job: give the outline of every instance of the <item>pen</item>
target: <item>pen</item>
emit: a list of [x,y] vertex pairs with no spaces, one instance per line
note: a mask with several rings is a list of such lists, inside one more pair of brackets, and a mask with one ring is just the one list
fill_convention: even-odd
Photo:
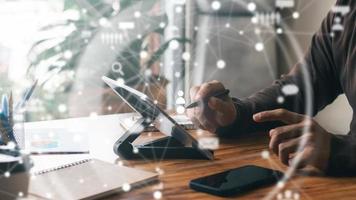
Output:
[[0,112],[0,128],[1,138],[3,143],[6,144],[10,141],[11,141],[11,137],[8,133],[8,129],[6,115],[5,117],[4,113]]
[[38,81],[38,78],[32,85],[29,89],[27,89],[21,101],[16,105],[15,110],[15,111],[23,107],[30,98],[33,93],[34,90],[37,85]]
[[217,92],[211,95],[207,95],[209,96],[203,98],[203,100],[197,101],[192,103],[187,106],[186,105],[186,109],[193,108],[199,106],[199,104],[203,101],[207,101],[210,97],[214,97],[221,98],[229,94],[230,91],[227,89],[225,89],[225,90]]
[[9,104],[8,100],[7,95],[3,95],[2,98],[2,113],[5,115],[6,119],[9,115]]
[[8,117],[10,126],[12,127],[14,126],[13,111],[13,97],[12,92],[10,92],[9,103],[9,115]]

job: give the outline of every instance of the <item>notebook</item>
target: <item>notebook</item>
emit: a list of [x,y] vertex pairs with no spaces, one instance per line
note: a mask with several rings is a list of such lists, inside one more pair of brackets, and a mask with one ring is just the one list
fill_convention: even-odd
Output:
[[112,164],[95,159],[86,159],[80,161],[49,169],[39,171],[34,173],[34,175],[31,179],[29,189],[29,194],[42,198],[49,199],[64,199],[68,200],[75,199],[96,199],[117,192],[128,191],[134,187],[143,186],[157,179],[158,175],[150,172]]

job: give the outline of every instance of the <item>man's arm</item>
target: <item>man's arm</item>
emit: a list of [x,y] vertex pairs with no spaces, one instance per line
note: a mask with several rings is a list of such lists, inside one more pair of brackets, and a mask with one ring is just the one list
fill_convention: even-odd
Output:
[[[222,135],[234,135],[248,132],[259,131],[265,131],[281,124],[275,122],[259,123],[254,122],[252,118],[253,114],[267,110],[271,110],[279,108],[283,108],[297,113],[304,114],[306,113],[307,102],[312,105],[311,115],[315,115],[319,111],[332,102],[342,91],[339,80],[337,67],[334,65],[332,49],[332,38],[330,37],[332,22],[334,15],[331,11],[323,21],[320,29],[313,37],[310,47],[303,60],[292,68],[289,74],[274,82],[273,85],[245,99],[234,99],[234,103],[237,111],[237,116],[234,122],[228,126],[219,128],[216,132]],[[282,90],[283,86],[291,84],[296,86],[300,89],[296,95],[290,96],[283,96]],[[279,103],[277,99],[282,96],[285,102]],[[311,94],[310,102],[308,102],[308,94]]]

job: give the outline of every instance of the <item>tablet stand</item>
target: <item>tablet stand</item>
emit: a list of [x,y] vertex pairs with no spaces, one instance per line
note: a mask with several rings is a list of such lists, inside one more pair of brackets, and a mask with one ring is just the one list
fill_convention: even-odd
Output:
[[[199,147],[187,147],[183,145],[178,141],[172,137],[169,136],[149,142],[143,144],[135,145],[131,144],[139,137],[139,135],[143,132],[144,128],[149,126],[153,120],[147,120],[147,118],[142,117],[128,130],[126,131],[124,135],[117,140],[114,145],[114,152],[122,158],[127,159],[177,159],[209,159],[196,149]],[[180,131],[180,129],[176,129],[173,131]]]

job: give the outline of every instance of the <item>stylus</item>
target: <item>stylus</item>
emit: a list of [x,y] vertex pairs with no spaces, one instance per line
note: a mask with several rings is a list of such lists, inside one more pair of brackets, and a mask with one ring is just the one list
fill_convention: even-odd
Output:
[[197,101],[192,103],[187,106],[186,105],[186,109],[193,108],[199,106],[203,101],[207,101],[210,97],[214,97],[221,98],[229,94],[230,91],[227,89],[225,89],[225,90],[217,92],[211,95],[206,96],[208,97],[203,98],[203,100]]

